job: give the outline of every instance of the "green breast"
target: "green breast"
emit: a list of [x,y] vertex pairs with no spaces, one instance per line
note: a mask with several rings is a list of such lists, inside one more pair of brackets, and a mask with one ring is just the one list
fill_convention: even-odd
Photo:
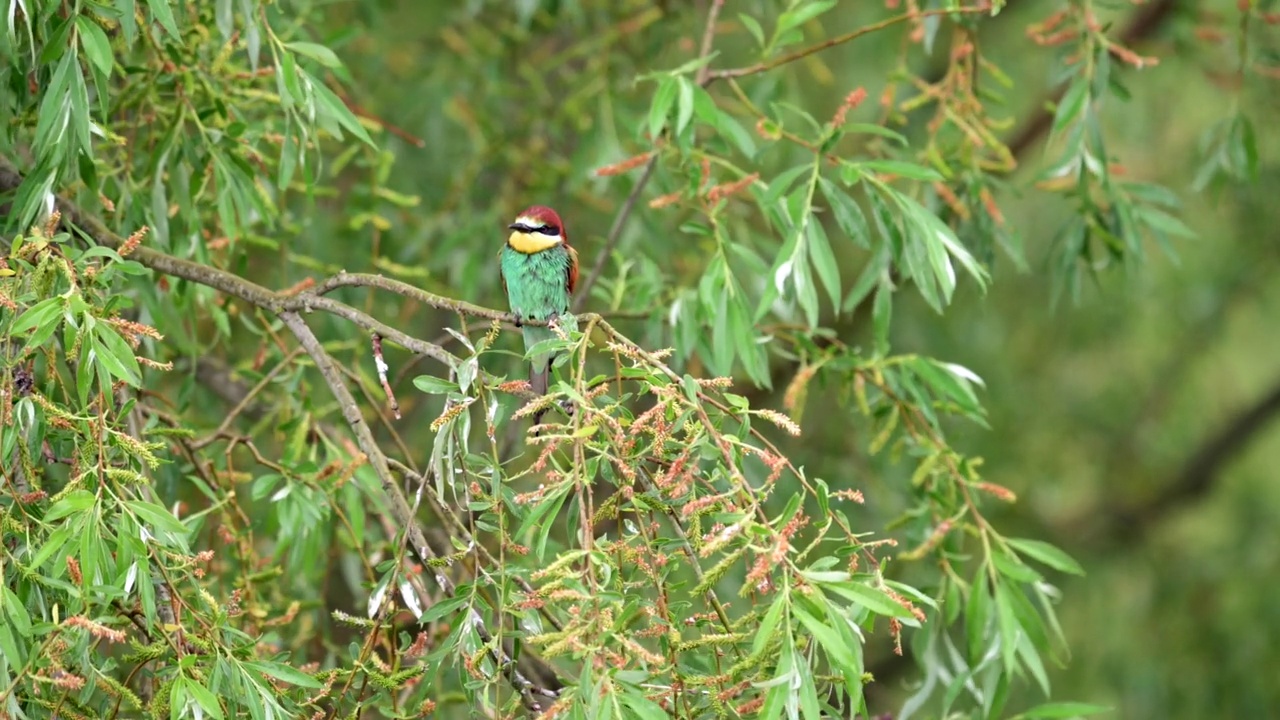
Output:
[[531,254],[523,254],[505,245],[501,255],[501,267],[507,290],[508,300],[512,313],[524,318],[547,321],[554,316],[568,313],[570,306],[570,294],[567,287],[567,281],[570,263],[569,251],[561,244],[546,250]]

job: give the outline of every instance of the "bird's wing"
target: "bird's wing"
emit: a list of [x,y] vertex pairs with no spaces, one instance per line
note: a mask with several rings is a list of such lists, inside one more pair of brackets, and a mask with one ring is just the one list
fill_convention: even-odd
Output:
[[577,283],[579,272],[579,268],[578,257],[576,249],[571,246],[567,246],[569,257],[569,265],[567,270],[566,285],[568,291],[571,296],[574,291]]

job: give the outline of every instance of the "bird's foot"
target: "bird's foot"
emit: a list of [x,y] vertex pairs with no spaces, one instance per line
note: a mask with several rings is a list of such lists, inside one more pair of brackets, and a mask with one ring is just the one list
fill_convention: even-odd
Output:
[[513,325],[518,329],[523,328],[523,322],[519,314],[514,314]]
[[548,328],[558,337],[562,340],[569,340],[569,335],[567,329],[562,323],[561,315],[557,314],[553,314],[548,317],[547,323]]

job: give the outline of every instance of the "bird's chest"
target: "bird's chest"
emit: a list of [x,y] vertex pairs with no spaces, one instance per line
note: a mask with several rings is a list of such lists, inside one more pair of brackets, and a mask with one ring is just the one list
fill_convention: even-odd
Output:
[[558,311],[567,299],[567,258],[553,250],[530,254],[522,253],[508,247],[504,249],[501,262],[509,300],[513,310],[520,312]]

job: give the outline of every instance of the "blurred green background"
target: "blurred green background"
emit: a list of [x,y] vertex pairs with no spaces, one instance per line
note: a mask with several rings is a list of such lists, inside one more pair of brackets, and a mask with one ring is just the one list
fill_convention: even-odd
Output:
[[[1132,26],[1138,53],[1160,57],[1156,66],[1121,73],[1132,99],[1109,98],[1104,108],[1108,147],[1129,177],[1157,182],[1173,190],[1185,204],[1181,217],[1199,237],[1176,242],[1174,259],[1151,246],[1144,262],[1105,269],[1086,283],[1078,300],[1055,298],[1048,267],[1056,232],[1072,208],[1033,186],[1045,163],[1043,135],[1027,147],[999,202],[1024,243],[1027,272],[998,253],[993,287],[984,297],[963,282],[954,307],[940,317],[910,292],[900,296],[892,330],[895,349],[961,363],[985,378],[991,430],[956,428],[955,445],[985,459],[985,476],[1018,492],[1020,501],[995,519],[1010,535],[1050,539],[1082,561],[1089,576],[1062,581],[1061,617],[1074,655],[1070,666],[1052,672],[1055,698],[1113,704],[1124,718],[1268,717],[1280,706],[1280,607],[1272,598],[1280,582],[1280,425],[1269,422],[1280,410],[1280,281],[1275,280],[1280,251],[1274,229],[1280,222],[1276,82],[1251,73],[1240,82],[1236,2],[1093,3],[1117,36]],[[527,0],[373,0],[332,3],[317,30],[349,67],[353,106],[402,131],[386,144],[395,159],[378,174],[384,188],[421,198],[417,207],[384,206],[378,217],[312,235],[307,227],[336,222],[342,203],[317,197],[318,211],[301,217],[293,250],[354,271],[375,267],[434,290],[501,307],[494,257],[505,221],[526,204],[547,203],[561,209],[586,268],[592,266],[614,215],[639,173],[599,178],[592,171],[648,149],[641,128],[654,87],[636,74],[677,66],[696,53],[706,2]],[[876,121],[880,91],[897,64],[905,30],[897,27],[743,82],[749,93],[779,94],[825,118],[855,86],[870,92],[858,120]],[[805,411],[806,436],[791,447],[793,457],[836,486],[864,489],[870,528],[892,519],[909,469],[861,456],[867,440],[814,390]],[[644,194],[605,277],[626,260],[645,278],[627,301],[642,306],[666,284],[695,283],[705,261],[694,238],[673,232],[677,218],[646,203],[686,181],[663,168]],[[1015,81],[1006,105],[990,111],[1011,121],[1006,137],[1013,138],[1052,95],[1051,52],[1030,42],[1024,29],[1061,5],[1055,2],[1013,2],[981,35],[983,52]],[[1239,109],[1254,118],[1259,156],[1258,180],[1194,187],[1215,148],[1204,140]],[[717,40],[717,68],[752,63],[751,43],[736,14],[773,14],[780,3],[728,0]],[[832,36],[886,16],[885,3],[848,0],[823,18],[820,31]],[[910,667],[887,658],[869,663],[880,693],[909,694]],[[1250,57],[1265,63],[1280,45],[1276,26],[1248,27]],[[401,319],[411,333],[430,338],[449,319],[418,310]],[[848,342],[865,342],[871,333],[865,313],[831,320]],[[945,42],[930,58],[911,52],[907,69],[924,75],[945,63]],[[759,159],[767,177],[796,161],[779,145]],[[782,373],[752,401],[777,407],[789,378]],[[604,281],[587,308],[603,309],[610,284]],[[920,121],[907,128],[914,142],[928,131]],[[313,248],[308,237],[345,239]]]

